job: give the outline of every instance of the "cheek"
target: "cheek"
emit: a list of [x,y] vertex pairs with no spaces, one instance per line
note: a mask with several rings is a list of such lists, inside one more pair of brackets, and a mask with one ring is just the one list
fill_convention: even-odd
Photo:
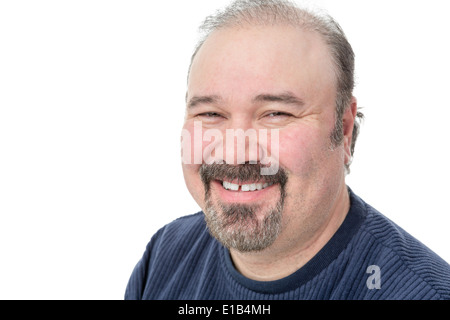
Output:
[[195,121],[191,120],[186,122],[182,129],[181,138],[181,156],[183,164],[194,164],[199,165],[203,163],[210,164],[216,160],[221,162],[224,153],[223,148],[225,144],[223,139],[224,135],[220,130],[213,128],[202,128],[202,121]]
[[288,132],[280,132],[280,138],[279,157],[280,165],[284,167],[293,175],[303,175],[311,173],[312,164],[318,155],[319,148],[318,146],[322,145],[317,136],[313,134],[310,130],[292,130]]
[[181,156],[183,164],[201,164],[202,162],[201,155],[202,149],[201,127],[200,131],[192,120],[184,124],[181,134]]
[[182,169],[185,182],[188,190],[194,199],[199,205],[199,206],[203,208],[204,200],[204,194],[205,190],[199,174],[199,169],[200,165],[188,164],[182,164]]
[[[328,133],[315,130],[296,130],[285,134],[279,139],[284,143],[280,145],[280,164],[289,172],[289,180],[287,188],[287,206],[296,212],[303,208],[312,208],[319,205],[323,202],[323,199],[330,198],[341,184],[341,180],[345,178],[343,160],[343,147],[331,149],[331,141]],[[310,212],[316,212],[311,209]]]
[[183,176],[188,190],[196,202],[202,207],[204,200],[204,187],[199,174],[199,169],[202,162],[202,153],[203,147],[202,142],[201,129],[195,127],[194,122],[191,121],[186,123],[183,127],[181,135],[181,157]]

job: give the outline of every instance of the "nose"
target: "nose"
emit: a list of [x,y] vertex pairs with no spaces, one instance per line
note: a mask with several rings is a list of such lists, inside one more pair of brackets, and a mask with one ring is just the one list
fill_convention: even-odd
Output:
[[230,122],[225,131],[224,157],[227,164],[240,164],[247,163],[254,164],[259,162],[264,152],[259,141],[259,133],[253,125],[251,119],[243,118],[237,118]]
[[[271,129],[269,134],[268,129],[255,128],[251,121],[237,120],[228,122],[226,127],[219,128],[207,129],[202,133],[202,126],[201,122],[194,123],[194,143],[200,139],[203,140],[203,150],[194,149],[194,160],[200,157],[200,161],[195,163],[201,164],[203,155],[203,162],[207,164],[218,163],[225,163],[231,165],[235,165],[247,163],[252,164],[260,163],[265,166],[260,174],[267,175],[275,174],[278,170],[279,154],[279,137],[277,129]],[[199,146],[202,145],[201,141]]]

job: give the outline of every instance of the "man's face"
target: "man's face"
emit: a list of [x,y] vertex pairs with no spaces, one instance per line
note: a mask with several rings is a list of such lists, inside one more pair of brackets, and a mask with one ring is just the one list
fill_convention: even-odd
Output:
[[[190,133],[192,146],[200,144],[203,151],[209,146],[209,141],[195,141],[194,127],[199,128],[200,120],[203,133],[214,129],[225,137],[227,129],[255,130],[259,139],[262,132],[269,133],[264,144],[258,139],[258,152],[250,151],[249,142],[245,144],[245,165],[237,164],[235,155],[232,162],[225,156],[238,148],[234,140],[223,143],[223,151],[215,154],[217,160],[229,161],[225,164],[183,164],[183,172],[188,189],[204,212],[210,232],[227,246],[242,251],[255,251],[262,250],[275,244],[284,245],[310,241],[326,223],[339,192],[344,186],[346,152],[343,146],[332,146],[330,138],[335,122],[336,82],[329,50],[318,34],[280,25],[279,27],[254,27],[219,30],[210,35],[196,55],[191,67],[188,85],[186,118],[183,129]],[[271,162],[277,164],[276,174],[268,176],[259,176],[261,159],[271,154]],[[250,160],[258,164],[247,164]]]

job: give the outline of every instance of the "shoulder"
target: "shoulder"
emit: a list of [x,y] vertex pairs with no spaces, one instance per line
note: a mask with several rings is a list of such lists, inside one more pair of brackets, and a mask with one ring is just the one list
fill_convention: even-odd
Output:
[[201,254],[207,247],[212,245],[211,237],[208,232],[204,220],[203,211],[198,213],[181,217],[164,226],[155,233],[147,245],[144,254],[135,267],[132,273],[127,286],[125,296],[126,299],[140,299],[147,295],[150,287],[154,290],[160,289],[164,285],[158,285],[158,281],[166,277],[170,274],[175,274],[179,273],[181,268],[188,269],[195,264],[195,260],[200,258]]
[[373,264],[380,268],[385,288],[392,290],[390,294],[395,294],[394,298],[409,299],[450,299],[450,265],[430,249],[395,223],[359,198],[363,204],[366,212],[366,218],[360,229],[358,242],[367,246],[365,249]]
[[158,238],[166,240],[171,239],[177,239],[190,240],[183,237],[192,237],[197,234],[205,231],[206,226],[204,219],[203,212],[200,211],[194,214],[188,215],[178,218],[170,223],[161,228],[155,235],[154,238]]
[[[147,259],[149,255],[161,258],[167,257],[170,254],[177,256],[181,256],[183,252],[200,246],[210,237],[206,227],[203,212],[198,212],[198,213],[181,217],[166,225],[157,231],[148,244],[144,255]],[[164,254],[160,255],[161,251]]]

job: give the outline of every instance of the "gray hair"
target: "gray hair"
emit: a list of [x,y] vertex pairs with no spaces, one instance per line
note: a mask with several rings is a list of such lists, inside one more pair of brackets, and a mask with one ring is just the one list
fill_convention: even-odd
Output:
[[[339,24],[328,14],[318,14],[304,8],[300,8],[288,0],[236,0],[225,8],[206,18],[199,29],[203,35],[196,47],[191,59],[191,65],[197,53],[210,34],[219,29],[258,25],[289,25],[318,33],[329,47],[334,67],[334,71],[337,81],[337,89],[335,119],[335,127],[330,137],[333,147],[341,144],[343,140],[343,113],[350,106],[354,85],[354,64],[355,56],[352,48]],[[359,121],[365,117],[358,110],[354,124],[352,140],[350,145],[351,157],[353,156],[356,140],[359,133]],[[348,173],[351,160],[345,166]]]

